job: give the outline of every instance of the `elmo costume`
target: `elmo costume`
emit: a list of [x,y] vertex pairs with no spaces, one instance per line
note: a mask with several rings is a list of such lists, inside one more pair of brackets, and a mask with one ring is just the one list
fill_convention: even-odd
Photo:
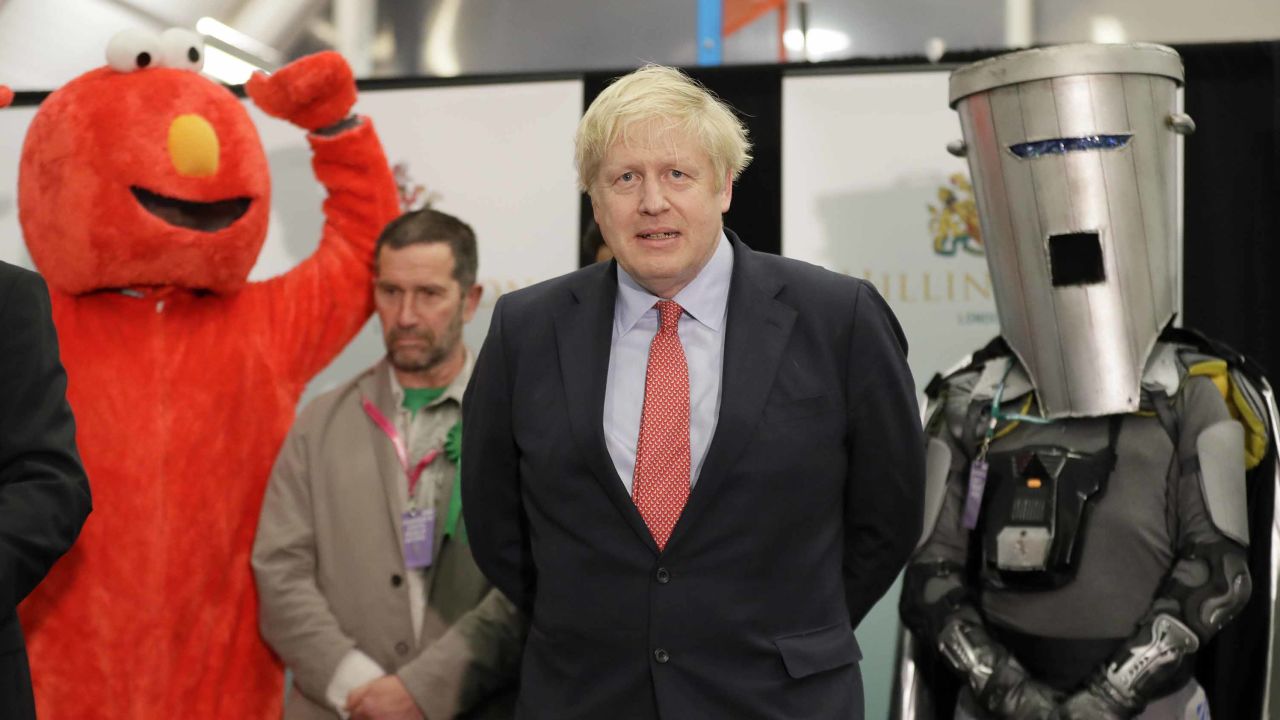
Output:
[[266,236],[271,187],[265,153],[245,107],[229,90],[198,75],[204,47],[195,34],[173,29],[160,36],[129,31],[111,40],[107,66],[88,72],[48,96],[36,114],[22,148],[18,207],[26,243],[50,290],[83,460],[91,481],[94,510],[77,543],[19,610],[29,649],[39,715],[44,720],[280,717],[282,669],[260,637],[249,555],[265,483],[304,386],[359,330],[371,312],[371,257],[376,235],[398,212],[396,186],[370,121],[348,115],[357,94],[348,64],[334,52],[311,56],[248,83],[248,94],[263,111],[310,130],[314,172],[327,191],[323,236],[314,254],[288,273],[262,283],[245,281]]

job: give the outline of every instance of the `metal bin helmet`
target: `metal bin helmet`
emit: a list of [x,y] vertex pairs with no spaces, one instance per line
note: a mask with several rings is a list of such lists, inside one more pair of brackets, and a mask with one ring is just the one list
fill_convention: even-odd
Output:
[[1180,57],[1169,47],[1147,44],[1111,45],[1080,44],[1019,51],[956,69],[950,79],[950,104],[960,115],[965,145],[952,150],[968,156],[1003,336],[1029,373],[1046,417],[1096,416],[1137,410],[1143,369],[1158,335],[1175,313],[1177,288],[1176,135],[1192,131],[1191,119],[1177,112],[1175,92],[1184,79]]

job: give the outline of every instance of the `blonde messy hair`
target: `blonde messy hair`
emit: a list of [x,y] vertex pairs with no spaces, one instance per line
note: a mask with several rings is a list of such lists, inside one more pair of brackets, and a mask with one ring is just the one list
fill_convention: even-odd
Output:
[[580,190],[589,193],[606,151],[621,138],[625,140],[628,129],[639,123],[660,118],[667,128],[678,128],[696,140],[707,151],[716,174],[717,190],[721,189],[726,174],[731,173],[734,181],[751,161],[750,146],[746,128],[727,105],[703,86],[675,68],[650,64],[617,79],[592,102],[579,123],[575,137],[575,158]]

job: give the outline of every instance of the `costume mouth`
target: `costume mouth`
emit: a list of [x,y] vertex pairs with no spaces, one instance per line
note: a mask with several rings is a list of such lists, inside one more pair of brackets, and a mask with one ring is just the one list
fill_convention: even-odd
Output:
[[215,232],[229,227],[247,212],[252,202],[251,198],[243,197],[211,202],[198,202],[178,199],[161,195],[137,186],[131,186],[130,190],[141,206],[153,215],[171,225],[203,232]]

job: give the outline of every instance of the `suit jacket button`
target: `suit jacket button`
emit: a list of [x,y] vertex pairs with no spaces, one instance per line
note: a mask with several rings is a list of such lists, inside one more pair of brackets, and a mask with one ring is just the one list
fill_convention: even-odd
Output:
[[661,584],[667,584],[670,580],[670,572],[664,567],[659,567],[656,572],[656,581]]
[[399,587],[403,584],[403,579],[401,575],[397,573],[391,576],[391,585],[394,587]]
[[664,664],[668,662],[670,658],[669,652],[662,648],[657,648],[653,653],[655,661],[660,664]]
[[400,655],[406,655],[409,651],[409,645],[405,642],[398,642],[395,646],[396,652]]

